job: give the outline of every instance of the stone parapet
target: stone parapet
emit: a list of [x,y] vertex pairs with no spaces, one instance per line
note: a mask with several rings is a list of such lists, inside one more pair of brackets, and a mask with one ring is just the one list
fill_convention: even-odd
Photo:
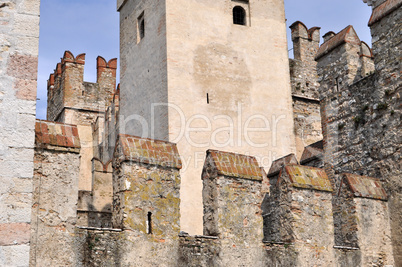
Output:
[[81,147],[78,129],[76,125],[72,125],[54,122],[40,120],[36,120],[35,131],[35,148],[41,148],[51,150],[59,150],[79,153]]
[[372,27],[371,26],[390,14],[402,6],[402,1],[400,0],[389,0],[385,1],[380,5],[374,8],[372,14],[368,23],[368,26]]
[[304,166],[288,164],[283,167],[277,181],[271,184],[270,194],[265,197],[262,206],[264,222],[264,242],[270,244],[266,249],[270,251],[269,254],[270,263],[279,260],[274,258],[280,256],[282,261],[291,261],[293,266],[309,265],[308,266],[330,264],[335,262],[334,254],[332,249],[334,244],[334,230],[332,214],[332,188],[329,179],[324,170],[316,168]]
[[128,135],[120,134],[117,141],[119,150],[117,153],[115,159],[122,161],[128,161],[140,163],[156,165],[164,167],[170,167],[178,169],[182,169],[182,165],[179,153],[178,152],[176,144],[171,143],[163,141],[137,137]]

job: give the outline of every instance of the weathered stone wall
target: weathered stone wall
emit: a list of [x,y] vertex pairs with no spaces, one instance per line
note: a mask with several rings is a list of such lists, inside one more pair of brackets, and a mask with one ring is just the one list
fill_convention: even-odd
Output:
[[[377,179],[371,177],[348,174],[342,174],[341,184],[338,193],[334,197],[333,206],[335,230],[335,241],[338,249],[349,250],[349,255],[342,255],[347,258],[351,256],[362,266],[393,266],[394,262],[391,241],[391,236],[388,205],[387,204],[387,196],[381,182]],[[339,258],[342,261],[346,260]]]
[[[123,134],[129,134],[169,141],[167,124],[168,116],[168,108],[165,106],[159,106],[155,111],[154,120],[156,129],[151,134],[151,104],[156,103],[167,103],[168,94],[167,81],[167,67],[168,63],[166,29],[166,1],[152,0],[133,0],[131,1],[125,1],[123,6],[119,6],[120,18],[120,58],[121,104],[122,126],[124,130]],[[142,13],[144,14],[145,26],[145,34],[142,41],[139,36],[139,22],[138,20]],[[143,125],[142,117],[148,125]]]
[[[244,154],[252,154],[259,158],[263,168],[268,168],[273,159],[295,151],[294,131],[288,60],[286,48],[286,33],[283,0],[256,1],[247,3],[236,1],[200,1],[190,0],[140,1],[123,1],[119,6],[121,27],[121,117],[120,126],[129,134],[176,142],[186,165],[181,174],[182,178],[181,194],[182,202],[181,213],[182,230],[194,234],[202,234],[202,184],[199,178],[202,172],[202,159],[207,148],[226,150]],[[233,25],[233,8],[236,4],[243,6],[246,11],[246,25]],[[143,39],[138,38],[138,21],[143,11],[145,20],[145,35]],[[259,128],[245,134],[245,128]],[[270,41],[260,42],[268,36]]]
[[269,258],[271,263],[285,261],[292,261],[293,266],[314,266],[316,263],[318,266],[335,264],[335,255],[333,250],[334,242],[334,228],[332,214],[332,189],[328,178],[323,170],[310,167],[304,167],[296,165],[285,165],[282,170],[278,181],[271,183],[271,187],[270,194],[266,196],[263,203],[264,231],[264,242],[271,244],[267,246],[271,256],[281,255],[281,250],[289,251],[289,256],[277,259],[273,258]]
[[360,248],[362,256],[362,260],[361,262],[362,266],[394,266],[394,256],[392,251],[391,234],[390,224],[388,208],[388,203],[380,200],[376,200],[365,198],[355,198],[354,200],[356,204],[356,214],[358,219],[357,230]]
[[[323,108],[323,123],[325,154],[325,161],[330,172],[334,175],[345,171],[379,178],[385,182],[385,188],[390,193],[389,202],[394,255],[396,265],[401,264],[402,260],[400,256],[402,231],[400,227],[402,219],[401,206],[402,200],[401,193],[401,167],[400,152],[401,144],[399,136],[401,107],[400,102],[401,81],[400,76],[401,24],[400,2],[389,0],[373,10],[373,14],[369,24],[371,28],[375,69],[375,73],[363,78],[359,74],[357,61],[351,58],[356,58],[357,48],[357,43],[340,45],[318,60],[319,70],[321,78],[321,89]],[[341,85],[338,77],[343,79]]]
[[[385,14],[380,20],[370,25],[372,37],[372,42],[376,73],[377,75],[375,91],[371,95],[366,94],[362,95],[361,99],[368,98],[370,110],[373,106],[373,113],[371,118],[364,126],[369,136],[364,136],[365,144],[369,145],[372,155],[372,160],[366,174],[376,177],[382,177],[387,183],[386,187],[390,194],[389,200],[393,246],[396,265],[402,265],[402,229],[400,226],[402,222],[402,187],[401,172],[402,168],[401,163],[401,144],[399,134],[401,127],[401,118],[402,106],[400,105],[402,90],[400,74],[401,67],[402,35],[402,18],[401,5],[400,1],[389,1],[382,6],[378,6],[377,10],[373,11],[378,19],[377,14]],[[369,129],[378,129],[374,132]]]
[[338,196],[333,198],[333,212],[335,228],[335,245],[349,248],[359,248],[359,242],[357,234],[357,226],[359,218],[356,209],[357,209],[356,204],[354,201],[354,196],[352,192],[348,187],[348,185],[344,185],[338,190],[337,194]]
[[104,164],[98,159],[94,158],[92,161],[92,191],[79,190],[78,211],[78,225],[91,227],[112,228],[112,207],[113,195],[112,172],[112,166],[111,162]]
[[320,105],[319,100],[315,99],[300,97],[293,95],[293,106],[294,126],[294,130],[296,135],[296,139],[297,153],[298,159],[301,159],[303,151],[305,147],[314,143],[322,139],[321,120],[320,109]]
[[219,266],[220,258],[219,260],[221,248],[220,242],[217,237],[203,236],[180,236],[180,241],[179,256],[177,266],[187,267],[188,266]]
[[260,266],[264,258],[264,253],[262,241],[263,235],[263,222],[261,214],[261,205],[263,197],[262,186],[263,176],[267,175],[260,168],[254,157],[220,151],[208,150],[203,170],[203,176],[204,231],[204,235],[217,236],[219,239],[214,242],[210,248],[201,253],[201,257],[197,257],[196,252],[194,259],[202,259],[204,264],[206,263],[203,253],[212,254],[210,260],[214,266]]
[[39,34],[39,0],[13,0],[13,1],[0,1],[0,133],[0,234],[0,266],[27,266],[29,259],[30,225],[31,221],[30,214],[32,203],[34,141],[37,77]]
[[321,122],[319,96],[318,88],[319,88],[317,69],[317,63],[314,59],[319,47],[320,37],[320,27],[315,27],[308,29],[302,22],[298,21],[291,25],[294,57],[294,59],[289,59],[290,76],[292,91],[293,106],[294,128],[296,139],[297,158],[300,159],[303,153],[304,147],[316,142],[322,139]]
[[32,224],[31,239],[30,266],[75,266],[76,259],[74,239],[73,235],[75,230],[77,211],[79,170],[80,165],[79,154],[80,145],[77,128],[76,126],[54,123],[43,121],[37,121],[36,126],[36,145],[34,159],[34,188],[32,212]]
[[77,242],[77,246],[81,251],[80,256],[77,261],[76,266],[95,267],[100,267],[121,266],[121,261],[119,253],[119,242],[121,238],[121,230],[115,229],[84,229],[76,229],[76,239],[81,242]]
[[180,231],[180,173],[181,163],[175,144],[154,140],[144,139],[132,136],[120,135],[113,163],[113,227],[118,227],[123,229],[119,244],[119,250],[121,261],[121,266],[151,266],[160,265],[163,258],[162,266],[172,266],[176,264],[178,252],[178,235]]

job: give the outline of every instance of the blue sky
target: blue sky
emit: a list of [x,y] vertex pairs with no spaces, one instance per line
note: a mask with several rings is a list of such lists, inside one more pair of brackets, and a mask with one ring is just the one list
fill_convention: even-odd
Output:
[[[75,56],[81,53],[86,53],[84,80],[90,82],[96,82],[96,58],[99,54],[107,60],[119,56],[119,15],[116,11],[116,0],[41,0],[41,10],[39,58],[37,117],[41,119],[46,119],[47,80],[62,56],[65,50],[70,50]],[[353,25],[361,40],[371,45],[371,38],[369,29],[367,25],[371,12],[371,8],[364,4],[362,0],[339,0],[335,1],[323,0],[285,0],[285,6],[287,21],[287,26],[298,20],[302,21],[308,28],[315,26],[321,27],[321,36],[330,31],[338,32],[348,25]],[[290,42],[290,32],[288,28],[288,39]],[[291,42],[288,47],[291,48]]]

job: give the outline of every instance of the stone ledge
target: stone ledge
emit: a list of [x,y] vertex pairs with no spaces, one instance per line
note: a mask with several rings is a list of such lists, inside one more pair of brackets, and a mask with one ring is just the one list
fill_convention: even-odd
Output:
[[374,9],[369,21],[368,24],[370,27],[377,22],[378,22],[385,17],[391,13],[396,10],[401,6],[402,6],[402,0],[388,0],[383,3]]
[[78,133],[78,129],[76,125],[72,125],[55,122],[46,121],[40,120],[36,120],[35,131],[35,148],[41,148],[51,150],[61,150],[67,152],[79,153],[80,145],[80,141]]
[[294,164],[289,164],[284,167],[284,170],[288,176],[290,181],[290,185],[297,188],[310,189],[322,191],[332,192],[333,190],[330,182],[328,177],[326,173],[323,169],[313,167],[296,165]]
[[346,183],[349,187],[355,197],[368,198],[386,201],[388,197],[384,189],[383,189],[381,181],[377,178],[370,177],[366,176],[362,176],[346,173],[342,174],[341,184],[339,190],[341,190],[342,185]]
[[119,155],[116,155],[123,161],[132,161],[140,163],[158,165],[164,167],[170,167],[180,169],[182,168],[182,165],[179,153],[178,152],[176,144],[164,141],[156,140],[123,134],[119,134],[117,144],[117,148],[119,148]]
[[207,159],[210,158],[212,165],[215,170],[207,170],[207,172],[214,171],[219,175],[253,180],[262,181],[265,174],[260,167],[255,157],[238,154],[229,152],[225,152],[214,150],[207,150]]

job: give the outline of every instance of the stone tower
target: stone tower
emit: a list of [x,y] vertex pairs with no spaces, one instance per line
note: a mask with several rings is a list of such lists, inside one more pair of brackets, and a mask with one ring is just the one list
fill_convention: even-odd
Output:
[[295,152],[295,144],[285,22],[284,0],[202,0],[117,0],[117,8],[120,13],[121,94],[120,111],[120,133],[158,139],[176,143],[183,162],[181,190],[181,230],[194,234],[202,234],[202,186],[201,175],[206,149],[216,149],[256,156],[262,167],[268,168],[273,159]]

